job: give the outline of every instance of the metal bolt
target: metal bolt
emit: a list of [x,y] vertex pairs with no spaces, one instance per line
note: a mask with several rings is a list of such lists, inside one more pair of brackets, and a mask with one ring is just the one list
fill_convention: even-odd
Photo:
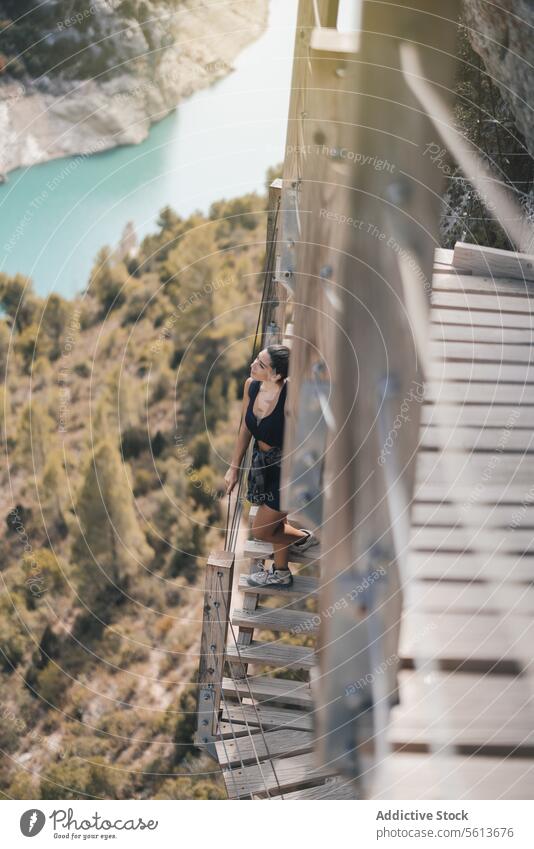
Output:
[[207,719],[203,719],[201,724],[205,727],[208,726],[209,722]]
[[331,265],[326,265],[321,268],[320,273],[320,277],[324,279],[330,279],[333,273],[333,269]]
[[389,184],[386,188],[385,193],[386,199],[396,206],[400,206],[406,203],[410,199],[412,192],[412,186],[404,179],[399,179]]
[[215,652],[216,648],[216,645],[215,644],[211,644],[210,646],[210,650],[213,652]]
[[346,76],[346,70],[345,68],[340,66],[334,70],[337,77],[342,78]]
[[203,699],[204,697],[204,701],[206,701],[210,700],[210,696],[209,693],[205,693]]
[[338,161],[343,159],[343,157],[339,148],[335,147],[329,151],[329,158],[335,161]]

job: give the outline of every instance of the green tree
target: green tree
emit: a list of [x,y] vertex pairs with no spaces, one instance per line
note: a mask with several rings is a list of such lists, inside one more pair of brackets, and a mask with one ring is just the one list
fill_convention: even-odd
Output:
[[102,604],[106,606],[110,599],[126,592],[145,565],[152,559],[153,553],[138,525],[130,483],[116,446],[111,440],[107,439],[100,442],[86,462],[83,479],[76,510],[79,524],[79,530],[72,549],[72,556],[76,571],[78,589],[84,601],[90,606]]
[[20,417],[17,432],[17,441],[14,459],[26,469],[35,473],[36,477],[40,478],[44,471],[49,454],[53,444],[52,434],[54,429],[54,421],[40,402],[33,400],[23,408]]
[[53,292],[49,297],[46,302],[42,318],[42,329],[48,338],[50,343],[50,359],[56,359],[60,356],[62,339],[65,335],[67,328],[75,332],[79,325],[78,321],[72,321],[73,308],[67,301],[57,294]]
[[69,502],[69,491],[67,478],[60,451],[56,450],[51,452],[47,459],[43,475],[41,502],[45,519],[53,524],[62,531],[66,531],[65,512]]
[[41,327],[35,322],[23,328],[15,341],[15,350],[21,356],[25,372],[28,374],[31,372],[34,361],[41,357],[50,357],[52,350],[52,343]]
[[4,319],[0,319],[0,382],[4,382],[7,376],[8,360],[8,354],[12,332],[6,320]]
[[42,301],[34,294],[31,279],[19,274],[12,276],[0,272],[0,305],[11,318],[16,328],[20,332],[33,323],[37,321],[39,311]]
[[103,247],[98,254],[90,276],[89,289],[90,294],[98,300],[102,307],[104,314],[122,305],[126,299],[125,287],[129,278],[128,271],[123,261],[114,261],[110,247]]
[[83,761],[75,757],[68,757],[64,761],[52,765],[48,768],[46,777],[42,778],[40,786],[40,799],[58,799],[65,800],[91,798],[114,799],[119,798],[119,782],[118,773],[103,761],[101,757],[91,758],[91,762]]

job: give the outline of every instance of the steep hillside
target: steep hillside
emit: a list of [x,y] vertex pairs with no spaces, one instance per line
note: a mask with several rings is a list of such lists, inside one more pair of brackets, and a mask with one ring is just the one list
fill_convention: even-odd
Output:
[[223,793],[212,761],[201,758],[191,745],[195,708],[195,678],[201,615],[202,561],[208,550],[221,544],[223,478],[234,443],[238,399],[246,376],[263,281],[261,271],[265,245],[265,197],[250,195],[214,204],[206,218],[197,213],[184,221],[169,209],[162,211],[157,233],[145,239],[138,253],[121,260],[104,248],[97,259],[86,294],[71,303],[55,295],[39,299],[25,278],[0,275],[0,348],[2,435],[9,463],[0,472],[0,560],[2,575],[0,629],[2,702],[0,788],[7,798],[214,798]]

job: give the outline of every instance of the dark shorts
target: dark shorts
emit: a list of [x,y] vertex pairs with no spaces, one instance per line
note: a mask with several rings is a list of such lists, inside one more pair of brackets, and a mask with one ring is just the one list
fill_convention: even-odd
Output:
[[265,452],[254,446],[252,456],[251,465],[248,475],[247,500],[256,505],[265,504],[273,509],[280,511],[281,448],[274,447]]

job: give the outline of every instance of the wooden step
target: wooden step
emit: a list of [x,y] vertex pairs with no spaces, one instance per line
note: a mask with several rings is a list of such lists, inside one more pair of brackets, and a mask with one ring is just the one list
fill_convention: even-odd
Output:
[[426,800],[461,799],[493,799],[532,800],[534,796],[534,759],[525,758],[456,756],[403,753],[393,753],[381,763],[372,799]]
[[236,741],[220,741],[215,744],[219,763],[222,768],[244,765],[283,755],[292,756],[309,752],[313,750],[313,733],[306,731],[299,731],[291,729],[285,729],[274,731],[268,731],[263,734],[257,731],[244,738],[240,738]]
[[278,588],[268,587],[253,587],[249,585],[247,579],[249,575],[243,574],[239,578],[238,589],[244,593],[250,593],[256,595],[281,595],[291,597],[293,601],[305,598],[316,594],[318,590],[318,583],[317,579],[303,576],[294,575],[293,584],[289,587]]
[[510,295],[499,294],[498,299],[493,295],[474,293],[467,294],[461,291],[447,292],[438,290],[432,293],[431,300],[432,306],[439,309],[462,310],[468,311],[468,317],[475,322],[477,318],[476,312],[496,312],[497,321],[502,314],[518,314],[526,316],[532,315],[534,310],[534,299],[525,293]]
[[497,311],[471,311],[466,308],[462,309],[456,308],[434,308],[431,313],[431,320],[440,324],[459,324],[472,327],[517,328],[531,329],[532,322],[529,313],[518,314],[512,313],[501,313]]
[[313,717],[311,713],[279,707],[260,704],[238,704],[226,702],[222,711],[222,721],[229,722],[236,726],[244,725],[256,728],[271,729],[286,729],[310,731],[313,729]]
[[295,636],[300,635],[317,634],[320,618],[317,614],[302,611],[290,610],[283,608],[271,608],[259,607],[252,611],[246,611],[235,608],[232,612],[232,622],[234,626],[287,633]]
[[430,751],[433,743],[440,745],[447,743],[463,754],[473,753],[489,755],[504,754],[534,757],[534,696],[530,692],[526,678],[501,675],[484,675],[435,672],[430,675],[404,671],[399,674],[400,704],[393,709],[388,734],[389,741],[394,747],[403,751]]
[[223,678],[222,686],[224,694],[227,698],[247,698],[252,697],[259,702],[266,704],[281,704],[307,708],[312,708],[312,696],[309,684],[300,682],[268,677],[249,677],[246,681],[242,679]]
[[[464,527],[460,524],[455,527],[412,527],[410,545],[412,550],[426,551],[438,553],[440,551],[465,553],[470,550],[477,552],[499,552],[499,556],[505,553],[521,554],[526,553],[534,554],[534,540],[532,530],[482,528],[476,523],[475,527]],[[470,522],[467,515],[466,521]]]
[[522,363],[527,364],[532,362],[532,351],[530,346],[524,345],[489,343],[484,343],[478,341],[472,343],[466,342],[438,341],[434,340],[429,346],[429,355],[432,359],[468,362],[493,362],[497,364],[504,363]]
[[299,800],[352,800],[358,798],[352,782],[347,779],[336,779],[329,780],[323,784],[310,788],[293,792],[288,794],[284,794],[284,800],[288,801]]
[[280,670],[293,669],[310,669],[314,664],[314,648],[287,645],[277,642],[269,642],[253,641],[248,645],[239,646],[239,654],[234,644],[227,646],[226,656],[231,661],[242,661],[246,663],[255,663],[275,667]]
[[503,528],[517,527],[534,529],[534,504],[508,504],[504,503],[496,504],[474,504],[470,505],[467,517],[463,514],[461,505],[429,502],[425,504],[415,503],[412,512],[412,526],[419,526],[425,525],[429,527],[445,526],[449,527],[465,520],[471,526],[476,522],[479,527],[490,528],[498,527]]
[[[503,435],[503,429],[497,428],[483,428],[479,429],[445,425],[440,427],[428,426],[421,433],[419,441],[419,447],[428,450],[440,451],[445,444],[447,452],[473,452],[498,453],[502,451]],[[506,439],[506,454],[515,453],[515,458],[508,462],[515,462],[519,464],[523,455],[534,453],[534,436],[531,430],[520,429],[516,431],[507,432]]]
[[404,666],[413,666],[417,657],[423,662],[433,659],[441,669],[494,674],[517,674],[531,662],[534,621],[529,617],[516,614],[506,617],[482,613],[477,615],[454,613],[411,613],[402,622],[399,653]]
[[252,796],[265,797],[269,794],[280,796],[285,790],[289,791],[303,786],[316,784],[322,782],[325,778],[335,774],[332,768],[321,766],[317,766],[314,753],[285,758],[278,758],[271,761],[266,761],[260,765],[256,764],[239,768],[224,770],[223,775],[229,799],[244,798]]
[[464,581],[477,580],[501,580],[506,575],[506,582],[531,582],[534,574],[534,557],[525,555],[506,555],[487,552],[478,554],[457,552],[425,552],[415,551],[409,553],[408,562],[408,570],[411,578],[430,580],[460,580]]
[[[271,543],[264,542],[258,540],[250,539],[245,542],[243,550],[243,556],[248,558],[257,559],[267,559],[272,560],[273,556],[273,547]],[[317,561],[320,557],[320,545],[315,545],[302,554],[297,554],[289,553],[289,563],[309,563]]]
[[534,585],[506,584],[501,586],[497,583],[450,581],[422,581],[412,580],[404,590],[404,615],[409,616],[412,612],[437,611],[455,613],[497,613],[508,610],[512,615],[518,613],[534,617]]

